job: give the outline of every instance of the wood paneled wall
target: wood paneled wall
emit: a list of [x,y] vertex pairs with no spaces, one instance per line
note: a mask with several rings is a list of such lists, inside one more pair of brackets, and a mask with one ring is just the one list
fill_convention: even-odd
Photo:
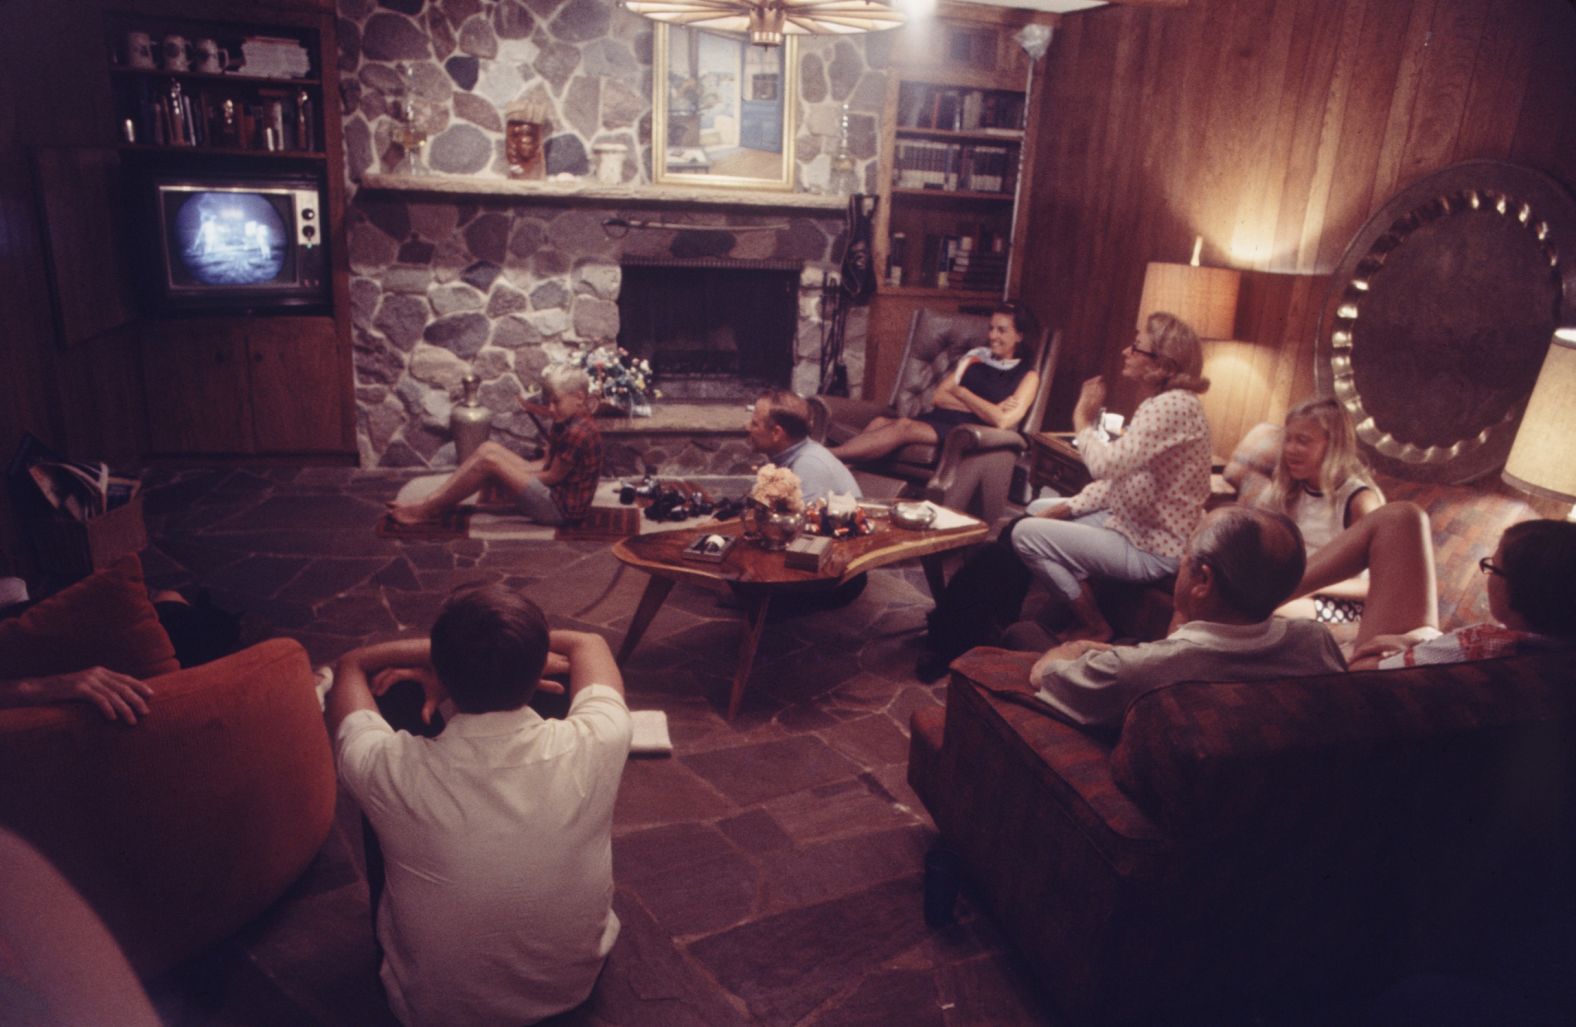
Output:
[[1053,393],[1052,424],[1068,422],[1081,378],[1116,369],[1118,350],[1130,340],[1147,261],[1186,261],[1195,235],[1204,239],[1202,263],[1246,270],[1236,342],[1208,347],[1218,390],[1208,403],[1221,455],[1257,420],[1278,419],[1290,404],[1313,392],[1313,342],[1328,276],[1357,231],[1391,194],[1439,168],[1472,158],[1509,159],[1576,187],[1576,9],[1567,0],[1192,0],[1188,8],[1109,7],[1064,17],[1038,74],[1048,75],[1028,239],[1024,295],[1048,323],[1063,326],[1068,347]]

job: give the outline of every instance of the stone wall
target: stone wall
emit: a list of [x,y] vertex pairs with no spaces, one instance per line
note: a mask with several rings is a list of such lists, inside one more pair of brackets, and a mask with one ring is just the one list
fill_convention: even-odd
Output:
[[[607,207],[372,191],[357,186],[367,172],[395,172],[405,158],[394,110],[408,90],[428,108],[432,129],[425,158],[437,173],[504,179],[503,111],[520,103],[536,103],[550,113],[544,152],[549,175],[587,176],[597,143],[628,145],[624,182],[649,184],[653,23],[604,0],[339,0],[340,85],[351,201],[347,210],[360,455],[363,466],[443,466],[454,461],[446,425],[459,378],[472,367],[484,380],[482,395],[502,436],[529,442],[536,432],[515,401],[547,362],[617,337],[619,260],[625,254],[804,260],[794,388],[813,392],[822,329],[819,306],[822,275],[835,269],[843,228],[841,214],[685,209],[628,203]],[[877,34],[846,38],[810,37],[799,40],[800,104],[794,150],[797,191],[826,191],[843,102],[850,105],[851,146],[867,191],[873,191],[888,42]],[[865,318],[857,308],[848,328],[850,379],[861,381]],[[610,233],[602,223],[613,216],[694,227]],[[776,230],[732,232],[729,227],[776,225]]]

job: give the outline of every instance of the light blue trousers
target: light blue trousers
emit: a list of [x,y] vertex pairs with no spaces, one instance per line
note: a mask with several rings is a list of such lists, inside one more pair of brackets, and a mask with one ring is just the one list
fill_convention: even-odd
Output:
[[[1020,522],[1013,528],[1011,542],[1016,554],[1035,577],[1069,600],[1076,600],[1086,579],[1096,577],[1139,583],[1158,580],[1177,572],[1178,560],[1153,554],[1136,547],[1118,532],[1104,527],[1110,511],[1102,510],[1071,520],[1037,518]],[[1059,498],[1034,502],[1027,509],[1031,514],[1063,500]]]

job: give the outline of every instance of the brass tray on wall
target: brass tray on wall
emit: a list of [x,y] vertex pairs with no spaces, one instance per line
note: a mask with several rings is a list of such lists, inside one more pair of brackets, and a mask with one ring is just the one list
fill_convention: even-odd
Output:
[[1497,161],[1471,161],[1448,167],[1396,194],[1372,217],[1349,246],[1333,276],[1316,343],[1316,381],[1320,393],[1337,397],[1352,417],[1367,459],[1377,469],[1410,480],[1463,484],[1502,467],[1556,326],[1576,324],[1576,199],[1556,181],[1536,171]]

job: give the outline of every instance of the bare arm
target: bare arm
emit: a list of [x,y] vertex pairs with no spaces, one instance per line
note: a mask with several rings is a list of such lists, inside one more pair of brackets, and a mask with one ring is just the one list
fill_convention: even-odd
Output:
[[139,680],[99,666],[89,669],[48,676],[0,681],[0,707],[23,707],[75,701],[92,703],[109,720],[119,719],[133,725],[137,723],[139,715],[146,716],[149,711],[146,699],[154,694],[150,686]]
[[609,646],[601,636],[593,633],[565,630],[553,630],[549,636],[549,652],[567,658],[569,666],[569,693],[571,702],[584,689],[593,684],[602,684],[624,695],[624,687],[621,674]]
[[954,384],[949,387],[938,387],[934,397],[934,405],[939,408],[969,412],[985,424],[1008,431],[1022,421],[1027,412],[1039,383],[1038,374],[1031,371],[1024,376],[1012,394],[999,403],[992,403],[961,385]]
[[[423,709],[423,719],[430,719],[430,712],[445,695],[430,667],[430,640],[421,638],[378,643],[354,649],[342,656],[336,664],[334,682],[326,698],[325,708],[330,734],[335,735],[341,722],[351,713],[364,709],[376,711],[376,705],[369,677],[390,668],[404,668],[420,680],[427,695],[427,702]],[[385,689],[390,682],[389,677],[380,675],[379,686]]]

